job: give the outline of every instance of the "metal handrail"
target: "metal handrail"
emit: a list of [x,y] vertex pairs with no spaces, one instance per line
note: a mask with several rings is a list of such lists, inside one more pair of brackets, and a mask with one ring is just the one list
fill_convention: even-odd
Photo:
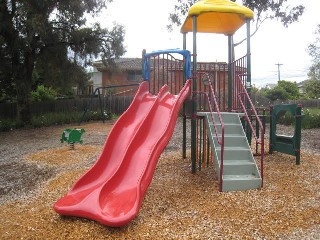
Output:
[[204,73],[208,78],[208,83],[211,96],[212,95],[214,106],[216,110],[220,124],[221,124],[221,138],[219,138],[219,136],[215,119],[213,114],[213,110],[211,104],[210,97],[209,99],[209,94],[205,92],[194,92],[197,94],[201,94],[206,96],[206,101],[207,99],[211,118],[213,123],[215,134],[217,141],[221,146],[220,161],[220,165],[219,180],[220,178],[219,187],[219,191],[222,192],[222,187],[223,177],[222,179],[223,174],[224,146],[224,125],[219,107],[218,103],[217,102],[216,97],[209,74],[208,73]]
[[[237,96],[242,108],[253,134],[255,139],[257,143],[261,145],[261,157],[260,170],[261,174],[262,184],[261,186],[263,186],[264,173],[263,169],[264,161],[264,129],[261,121],[254,106],[246,89],[244,85],[241,80],[241,76],[246,76],[246,74],[240,74],[236,76],[238,77],[237,78],[241,87],[242,87],[243,92],[239,92]],[[244,95],[249,103],[252,111],[253,111],[254,115],[256,118],[259,125],[260,130],[261,128],[260,141],[257,136],[251,121],[249,117],[248,112],[240,95]]]

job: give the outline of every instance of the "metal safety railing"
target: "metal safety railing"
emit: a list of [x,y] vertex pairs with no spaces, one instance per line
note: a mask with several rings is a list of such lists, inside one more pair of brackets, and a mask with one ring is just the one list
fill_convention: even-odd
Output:
[[149,81],[149,92],[156,95],[163,85],[167,85],[169,87],[169,91],[173,94],[178,94],[183,87],[186,80],[191,77],[191,56],[190,52],[186,50],[173,49],[164,50],[154,51],[149,53],[143,52],[143,77],[145,81]]
[[[239,91],[237,95],[238,105],[239,103],[241,107],[251,131],[255,139],[257,145],[261,145],[260,164],[260,172],[262,181],[262,185],[260,186],[263,186],[264,171],[263,172],[264,162],[264,127],[254,106],[244,84],[243,83],[242,77],[246,77],[246,74],[238,74],[236,78],[237,83],[239,87]],[[257,133],[257,129],[254,128],[253,120],[253,116],[256,120],[258,126],[254,126],[257,128],[259,127],[260,131],[260,138]]]
[[[223,179],[222,177],[223,173],[224,151],[224,137],[225,127],[222,118],[215,92],[213,88],[211,79],[209,74],[205,72],[204,73],[200,72],[197,73],[204,75],[207,78],[202,82],[204,82],[207,87],[208,85],[209,90],[208,92],[204,92],[198,91],[194,92],[194,94],[202,96],[203,98],[207,103],[208,104],[204,107],[197,106],[199,107],[197,108],[199,112],[204,111],[208,111],[212,121],[214,130],[214,136],[217,140],[217,142],[220,146],[221,147],[220,156],[220,165],[219,180],[220,178],[219,185],[219,191],[222,192],[222,187]],[[217,124],[216,120],[214,116],[214,112],[216,112],[221,128],[221,136],[219,136],[219,133]],[[200,102],[205,103],[202,101],[197,101]]]

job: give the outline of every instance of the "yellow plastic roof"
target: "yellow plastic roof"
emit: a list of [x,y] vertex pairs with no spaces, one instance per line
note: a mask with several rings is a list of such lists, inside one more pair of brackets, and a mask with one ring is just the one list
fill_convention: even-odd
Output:
[[246,7],[230,1],[231,0],[200,0],[190,7],[187,18],[181,28],[181,33],[188,32],[192,32],[192,17],[197,15],[197,32],[213,33],[232,34],[238,30],[246,21],[246,19],[252,19],[254,15],[253,11]]

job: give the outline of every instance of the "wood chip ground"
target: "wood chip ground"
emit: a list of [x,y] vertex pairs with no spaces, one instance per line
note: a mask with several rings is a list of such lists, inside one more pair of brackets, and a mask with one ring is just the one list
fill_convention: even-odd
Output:
[[[154,176],[137,217],[124,228],[110,228],[93,221],[81,218],[59,216],[52,207],[56,200],[65,194],[76,180],[92,165],[99,155],[108,132],[113,123],[89,123],[82,126],[87,131],[83,136],[84,145],[76,144],[74,150],[69,150],[67,145],[59,143],[59,136],[66,127],[59,126],[43,129],[17,131],[10,133],[2,133],[0,142],[1,166],[0,182],[4,186],[0,188],[2,195],[0,203],[0,239],[320,239],[320,151],[316,149],[302,149],[301,165],[296,166],[294,157],[276,152],[265,157],[265,180],[263,189],[238,192],[219,193],[218,184],[212,165],[193,175],[190,171],[190,158],[182,159],[180,151],[181,139],[177,127],[173,138],[159,160]],[[32,133],[32,139],[26,139]],[[21,151],[14,154],[10,151]],[[180,119],[177,126],[181,126]]]

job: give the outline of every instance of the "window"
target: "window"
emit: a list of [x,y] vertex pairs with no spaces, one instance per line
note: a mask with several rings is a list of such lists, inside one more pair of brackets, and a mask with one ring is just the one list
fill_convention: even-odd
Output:
[[142,78],[142,71],[140,70],[130,70],[129,69],[128,74],[127,80],[130,81],[140,81]]

